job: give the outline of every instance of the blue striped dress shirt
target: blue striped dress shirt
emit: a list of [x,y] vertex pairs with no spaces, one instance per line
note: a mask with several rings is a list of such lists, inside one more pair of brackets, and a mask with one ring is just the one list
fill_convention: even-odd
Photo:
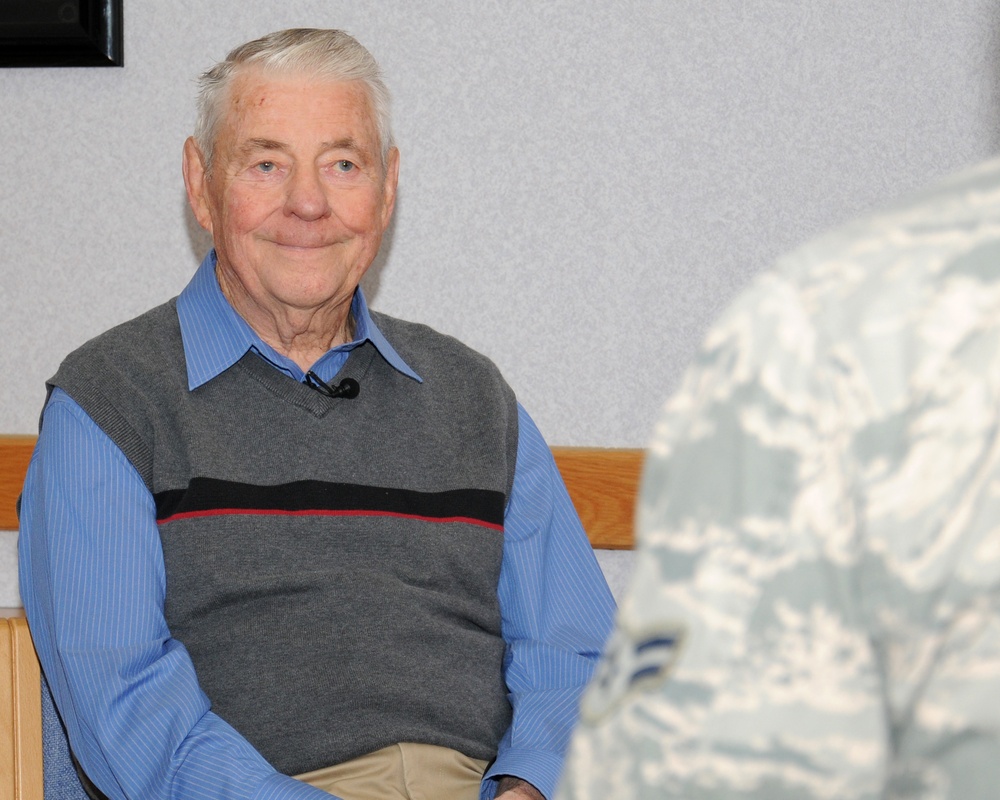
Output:
[[[164,620],[165,573],[152,496],[124,454],[68,395],[56,388],[46,404],[40,436],[25,482],[20,522],[19,563],[21,590],[36,647],[77,757],[90,777],[110,798],[330,798],[326,793],[277,773],[238,732],[211,711],[184,646],[172,638]],[[519,406],[519,437],[515,477],[505,516],[503,561],[498,589],[507,653],[503,667],[515,716],[482,783],[481,798],[493,798],[499,775],[519,775],[551,797],[560,774],[569,734],[576,720],[579,695],[590,677],[612,623],[615,605],[545,442],[527,413]],[[303,370],[265,343],[229,305],[215,280],[215,253],[209,254],[177,302],[190,390],[212,379],[253,349],[276,368],[301,381]],[[359,288],[351,305],[357,329],[354,341],[327,352],[311,369],[327,382],[337,375],[352,349],[368,339],[397,371],[420,380],[377,329]]]

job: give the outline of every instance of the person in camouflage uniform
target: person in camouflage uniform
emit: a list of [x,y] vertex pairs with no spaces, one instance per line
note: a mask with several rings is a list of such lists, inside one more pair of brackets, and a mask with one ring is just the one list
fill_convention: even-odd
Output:
[[1000,798],[1000,334],[1000,161],[993,161],[884,212],[813,241],[758,279],[713,328],[655,432],[643,478],[636,571],[603,662],[586,696],[559,797],[565,800],[652,798]]

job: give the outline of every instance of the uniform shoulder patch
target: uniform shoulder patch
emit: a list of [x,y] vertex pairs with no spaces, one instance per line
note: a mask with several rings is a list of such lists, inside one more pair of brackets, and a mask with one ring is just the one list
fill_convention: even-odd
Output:
[[610,713],[634,692],[645,690],[663,683],[672,671],[682,649],[686,635],[686,627],[680,623],[665,623],[654,628],[644,629],[639,636],[617,627],[608,642],[597,670],[581,701],[581,718],[588,722],[596,722]]

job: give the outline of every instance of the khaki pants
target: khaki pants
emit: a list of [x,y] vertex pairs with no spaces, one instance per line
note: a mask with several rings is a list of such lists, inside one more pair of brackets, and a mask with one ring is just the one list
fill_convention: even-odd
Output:
[[401,742],[344,763],[295,776],[298,779],[346,800],[478,800],[481,780],[488,762],[468,757],[451,749],[433,745]]

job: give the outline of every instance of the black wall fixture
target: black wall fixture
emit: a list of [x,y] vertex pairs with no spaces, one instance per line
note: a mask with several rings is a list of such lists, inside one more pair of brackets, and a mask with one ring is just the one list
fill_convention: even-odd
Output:
[[122,0],[0,0],[0,67],[44,67],[123,66]]

